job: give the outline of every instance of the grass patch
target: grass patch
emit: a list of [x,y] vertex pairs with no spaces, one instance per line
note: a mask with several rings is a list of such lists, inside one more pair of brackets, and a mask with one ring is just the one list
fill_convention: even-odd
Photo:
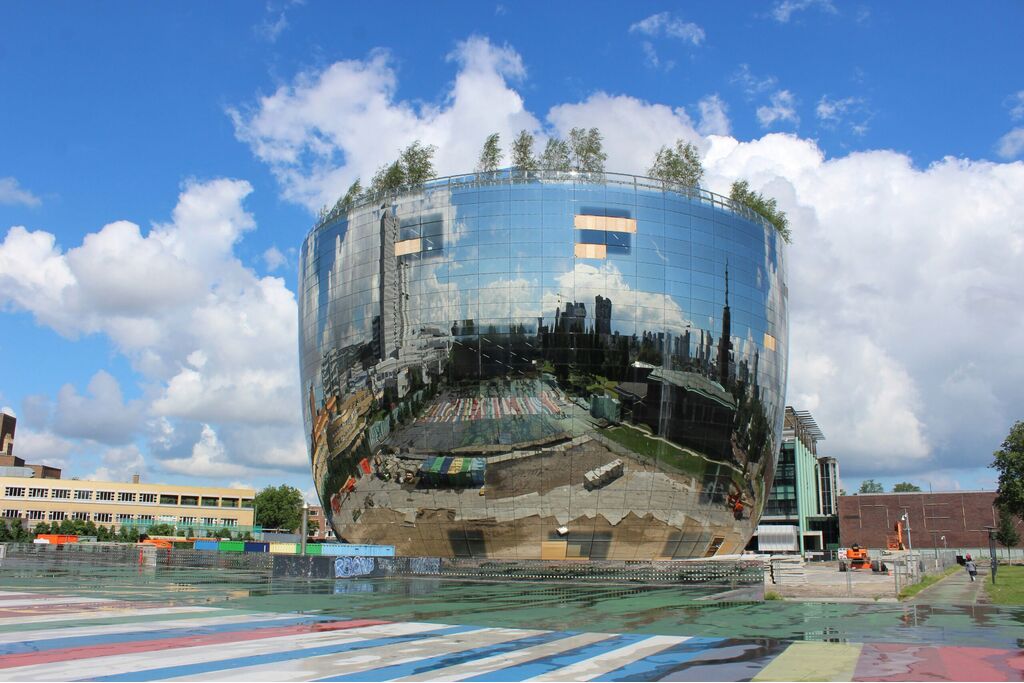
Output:
[[706,461],[679,448],[660,440],[647,437],[640,431],[627,427],[620,427],[603,431],[605,436],[636,452],[654,459],[658,462],[678,471],[687,473],[699,478],[703,476],[707,465]]
[[959,571],[963,571],[959,564],[946,569],[945,571],[939,574],[935,574],[925,575],[920,582],[906,587],[899,592],[898,599],[903,600],[909,599],[919,593],[926,588]]
[[783,600],[783,596],[775,591],[766,591],[764,597],[764,601],[772,601]]
[[1024,605],[1024,566],[1016,565],[1000,565],[997,569],[996,584],[992,586],[991,582],[986,582],[986,588],[992,603],[1006,605]]

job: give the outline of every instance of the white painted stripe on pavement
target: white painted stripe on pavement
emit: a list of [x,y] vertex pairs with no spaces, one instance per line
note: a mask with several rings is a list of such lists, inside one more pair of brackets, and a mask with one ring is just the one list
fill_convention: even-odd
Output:
[[676,644],[689,640],[689,637],[671,636],[652,636],[651,638],[619,648],[527,680],[534,681],[584,681],[601,675],[634,661],[647,657]]

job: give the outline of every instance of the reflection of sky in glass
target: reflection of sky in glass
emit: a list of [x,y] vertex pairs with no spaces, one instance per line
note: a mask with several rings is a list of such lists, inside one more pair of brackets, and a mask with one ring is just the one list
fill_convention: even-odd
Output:
[[[441,188],[402,198],[391,209],[397,219],[396,239],[422,238],[427,252],[402,258],[408,333],[425,325],[448,332],[457,321],[472,320],[481,328],[507,329],[511,325],[553,325],[556,311],[575,301],[586,305],[588,323],[593,325],[595,296],[602,295],[612,301],[611,331],[626,335],[665,332],[677,337],[689,331],[693,353],[703,330],[716,340],[721,334],[727,267],[734,359],[752,364],[758,353],[758,383],[781,399],[786,367],[786,301],[778,285],[785,271],[777,236],[725,210],[654,190],[551,183]],[[367,342],[375,315],[379,310],[380,209],[367,206],[321,227],[309,236],[303,250],[300,341],[304,386],[314,385],[323,351]],[[605,234],[609,249],[605,260],[574,258],[574,241],[597,242],[594,231],[576,230],[572,221],[577,213],[600,214],[636,219],[636,234]],[[763,347],[766,332],[776,339],[780,353],[766,354]]]

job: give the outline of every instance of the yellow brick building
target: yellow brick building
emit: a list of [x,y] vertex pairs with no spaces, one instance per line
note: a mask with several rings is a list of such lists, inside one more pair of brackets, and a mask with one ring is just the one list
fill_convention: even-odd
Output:
[[39,522],[60,522],[66,519],[88,521],[114,528],[129,525],[143,530],[151,524],[168,524],[183,532],[192,529],[198,536],[203,531],[215,531],[224,528],[241,532],[253,530],[255,490],[158,484],[50,479],[31,477],[2,476],[0,480],[0,515],[9,522],[15,519],[24,520],[30,528]]

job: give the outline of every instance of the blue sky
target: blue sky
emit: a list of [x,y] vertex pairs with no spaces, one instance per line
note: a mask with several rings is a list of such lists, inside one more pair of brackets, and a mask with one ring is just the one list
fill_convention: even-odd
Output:
[[[530,129],[542,138],[576,125],[599,125],[606,134],[610,170],[641,173],[657,144],[684,138],[701,147],[712,190],[741,175],[777,197],[793,221],[790,403],[813,411],[828,438],[822,450],[839,456],[848,489],[865,477],[930,482],[937,488],[993,486],[985,465],[1023,406],[1020,316],[1024,191],[1024,55],[1019,46],[1024,10],[1020,3],[992,3],[981,13],[954,6],[790,0],[764,4],[552,3],[402,3],[385,10],[363,3],[13,4],[0,13],[0,322],[0,403],[19,415],[18,452],[65,466],[71,476],[121,476],[140,469],[149,480],[181,480],[190,469],[211,480],[259,485],[284,480],[309,490],[299,417],[294,335],[295,250],[313,219],[314,211],[417,137],[438,144],[441,172],[468,170],[485,132]],[[111,275],[136,271],[144,286]]]

